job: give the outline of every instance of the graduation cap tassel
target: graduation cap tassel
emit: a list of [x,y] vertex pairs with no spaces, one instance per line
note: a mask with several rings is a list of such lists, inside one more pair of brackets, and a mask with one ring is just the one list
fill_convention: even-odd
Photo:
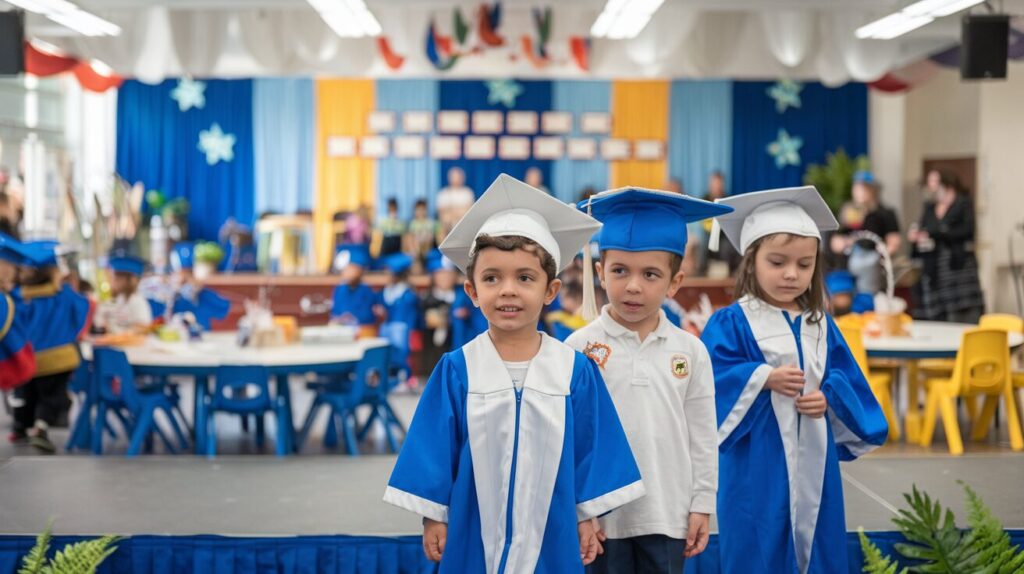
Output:
[[[583,268],[583,288],[582,317],[588,324],[599,316],[599,311],[597,307],[596,299],[594,275],[594,265],[591,246],[589,242],[584,247]],[[587,214],[591,216],[591,204],[588,199],[587,210]]]
[[714,218],[712,221],[712,225],[709,238],[708,247],[709,251],[714,252],[718,252],[721,233],[721,227],[718,218]]

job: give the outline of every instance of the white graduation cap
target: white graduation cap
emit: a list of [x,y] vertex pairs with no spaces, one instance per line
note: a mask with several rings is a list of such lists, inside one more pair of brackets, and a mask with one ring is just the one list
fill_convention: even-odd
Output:
[[569,265],[575,256],[601,226],[600,222],[551,196],[506,174],[501,174],[454,227],[439,248],[464,273],[469,264],[477,238],[482,235],[495,236],[519,236],[531,239],[552,255],[559,272]]
[[821,239],[821,232],[838,229],[838,222],[819,192],[811,186],[754,192],[722,198],[715,201],[733,208],[733,212],[717,217],[714,221],[708,248],[717,252],[719,230],[724,233],[730,242],[743,254],[757,239],[777,233],[786,233],[794,235]]

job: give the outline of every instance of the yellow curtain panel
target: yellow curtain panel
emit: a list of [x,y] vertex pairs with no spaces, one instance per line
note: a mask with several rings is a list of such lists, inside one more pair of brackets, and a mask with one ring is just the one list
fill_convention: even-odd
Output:
[[336,212],[356,210],[366,206],[372,216],[376,187],[376,161],[354,157],[332,157],[328,155],[328,140],[333,137],[358,137],[369,134],[367,127],[367,116],[375,107],[375,84],[374,80],[352,79],[324,79],[316,81],[317,155],[317,183],[314,214],[316,251],[317,262],[321,269],[327,269],[333,257],[334,236],[333,217]]
[[[617,81],[612,83],[612,137],[634,141],[638,139],[652,139],[664,141],[667,150],[669,122],[670,83],[666,81]],[[613,188],[628,186],[638,186],[663,189],[668,178],[667,161],[663,159],[656,161],[642,161],[632,160],[611,162],[610,180]]]

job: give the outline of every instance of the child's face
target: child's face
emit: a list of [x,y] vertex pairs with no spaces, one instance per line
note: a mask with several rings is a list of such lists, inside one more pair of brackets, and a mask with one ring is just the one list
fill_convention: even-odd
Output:
[[578,297],[574,296],[563,296],[561,300],[563,310],[569,314],[574,314],[578,311],[582,304],[582,300]]
[[443,269],[436,271],[432,274],[434,287],[443,290],[450,290],[454,288],[456,282],[457,276],[455,271],[446,269]]
[[0,292],[10,292],[14,288],[17,277],[18,270],[17,266],[5,260],[0,260]]
[[387,209],[388,215],[393,218],[397,217],[398,211],[398,207],[395,205],[389,205]]
[[549,282],[536,254],[521,249],[506,251],[488,246],[477,253],[474,268],[474,281],[465,283],[465,291],[486,317],[492,330],[509,334],[520,334],[536,330],[542,308],[553,301],[561,285],[558,279]]
[[657,315],[666,296],[673,296],[680,286],[685,276],[683,272],[671,273],[672,254],[662,251],[631,252],[616,250],[608,250],[604,252],[603,260],[597,264],[597,271],[610,302],[619,320],[627,326],[643,322]]
[[770,304],[780,307],[791,305],[797,298],[809,289],[814,273],[818,251],[818,242],[817,238],[796,236],[785,234],[778,234],[766,238],[761,244],[755,256],[755,274],[757,282]]
[[342,281],[347,284],[351,284],[359,282],[362,278],[364,271],[362,266],[350,263],[342,269],[341,273]]
[[121,272],[110,272],[111,291],[115,295],[129,295],[134,292],[138,282],[138,278],[129,273]]
[[414,210],[414,214],[417,219],[425,219],[427,216],[427,209],[425,205],[419,204],[421,205],[416,205]]

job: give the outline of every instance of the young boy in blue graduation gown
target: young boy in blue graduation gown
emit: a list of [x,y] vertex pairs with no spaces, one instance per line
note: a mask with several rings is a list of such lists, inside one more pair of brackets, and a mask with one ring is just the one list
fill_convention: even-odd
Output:
[[370,265],[371,260],[368,248],[362,244],[344,244],[338,246],[334,261],[334,268],[340,272],[342,281],[333,291],[330,318],[331,323],[359,326],[361,337],[372,337],[377,335],[377,321],[385,315],[381,295],[362,282],[365,271]]
[[137,289],[146,265],[144,260],[123,250],[115,250],[108,256],[108,267],[111,290],[111,300],[100,304],[95,317],[95,326],[107,333],[144,332],[148,330],[153,320],[151,305]]
[[28,338],[18,314],[15,301],[9,293],[14,287],[18,272],[18,266],[24,262],[24,252],[19,241],[8,235],[0,232],[0,391],[8,391],[25,383],[33,377],[36,368],[33,348]]
[[601,224],[544,193],[502,174],[454,228],[440,248],[469,277],[463,288],[488,318],[489,330],[443,358],[427,383],[383,499],[424,517],[424,549],[429,559],[440,561],[441,573],[578,573],[596,555],[598,543],[591,519],[642,496],[643,484],[615,410],[596,366],[583,355],[537,330],[541,309],[557,295],[559,282],[555,277]]
[[839,460],[850,461],[884,443],[888,428],[883,413],[825,306],[822,273],[821,232],[838,227],[834,216],[813,186],[751,193],[718,200],[736,210],[715,220],[743,257],[737,276],[737,302],[714,313],[702,334],[715,368],[720,471],[718,504],[722,573],[831,573],[848,571],[846,528]]
[[404,376],[409,374],[410,334],[421,327],[421,320],[419,299],[407,282],[413,260],[408,254],[396,253],[386,257],[381,261],[388,274],[388,284],[381,294],[385,310],[386,319],[381,327],[381,336],[388,339],[392,346],[390,357],[392,367]]
[[424,330],[421,368],[432,369],[440,360],[443,354],[451,350],[451,309],[456,296],[456,284],[458,272],[453,263],[437,249],[429,252],[426,257],[426,269],[431,278],[430,288],[421,300],[421,310]]
[[173,314],[191,312],[203,329],[207,331],[211,329],[212,320],[222,320],[228,315],[231,305],[230,301],[214,291],[199,285],[193,274],[193,258],[194,244],[190,242],[178,242],[174,247],[171,256],[171,266],[175,273],[175,283],[179,286],[174,299],[172,310]]
[[31,381],[15,389],[10,399],[14,412],[12,440],[16,442],[27,440],[42,453],[52,454],[56,449],[48,437],[48,429],[64,418],[71,403],[66,390],[71,373],[81,364],[76,342],[89,330],[93,309],[89,300],[73,291],[70,286],[61,284],[55,250],[56,242],[25,243],[26,256],[19,272],[19,287],[14,291],[13,298],[17,303],[18,314],[35,354],[36,372]]
[[[684,560],[702,553],[709,540],[710,516],[715,511],[718,462],[714,388],[714,375],[708,354],[700,340],[671,321],[662,306],[681,287],[685,274],[681,268],[687,245],[686,224],[731,211],[726,207],[676,193],[636,188],[626,188],[597,193],[577,206],[602,222],[597,270],[609,301],[595,320],[572,335],[566,343],[590,356],[601,369],[643,475],[647,495],[604,516],[599,520],[606,537],[604,552],[591,567],[592,574],[677,574],[683,571]],[[583,282],[591,286],[588,298],[593,301],[593,281],[586,277]],[[588,316],[595,310],[585,305]]]

